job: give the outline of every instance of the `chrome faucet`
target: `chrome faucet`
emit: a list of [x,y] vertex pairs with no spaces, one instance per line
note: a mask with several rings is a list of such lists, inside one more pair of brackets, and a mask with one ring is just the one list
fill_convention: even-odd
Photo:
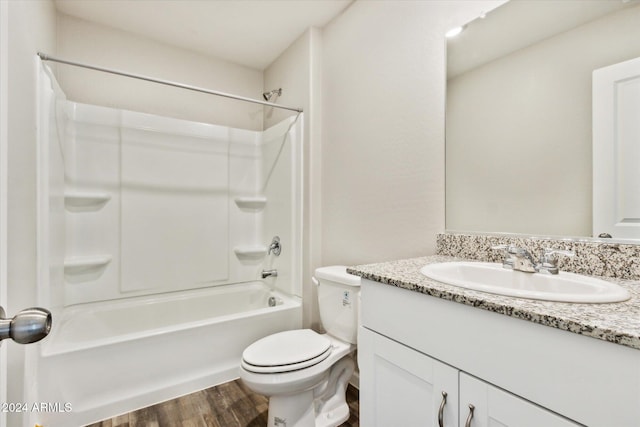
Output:
[[499,245],[491,247],[495,250],[504,250],[505,256],[503,263],[503,268],[532,273],[536,272],[546,274],[558,274],[559,270],[557,263],[558,259],[557,255],[574,256],[572,251],[547,248],[543,250],[539,261],[537,263],[532,254],[527,249],[518,247],[513,245]]

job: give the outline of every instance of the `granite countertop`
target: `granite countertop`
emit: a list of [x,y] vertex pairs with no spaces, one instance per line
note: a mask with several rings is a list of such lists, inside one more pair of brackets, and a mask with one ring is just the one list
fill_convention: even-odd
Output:
[[420,269],[427,264],[436,262],[459,261],[464,259],[448,256],[436,255],[375,264],[354,266],[347,269],[349,273],[374,281],[402,288],[517,318],[634,348],[640,350],[640,281],[636,281],[606,278],[601,278],[618,284],[630,292],[631,298],[625,302],[600,304],[561,303],[509,297],[470,290],[432,280],[421,274]]

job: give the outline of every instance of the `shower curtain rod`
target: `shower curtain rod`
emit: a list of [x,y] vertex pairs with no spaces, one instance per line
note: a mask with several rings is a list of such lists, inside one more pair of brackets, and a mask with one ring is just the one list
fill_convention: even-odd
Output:
[[302,113],[304,109],[285,106],[250,98],[240,96],[208,89],[184,84],[165,80],[158,79],[142,75],[136,74],[95,66],[57,58],[44,53],[38,52],[37,54],[41,60],[55,62],[89,69],[142,80],[180,88],[188,90],[210,94],[243,101],[249,102]]

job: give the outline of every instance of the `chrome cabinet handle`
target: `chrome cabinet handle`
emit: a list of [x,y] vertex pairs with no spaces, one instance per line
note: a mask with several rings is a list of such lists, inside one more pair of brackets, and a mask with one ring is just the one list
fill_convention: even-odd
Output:
[[438,423],[439,427],[444,427],[444,410],[446,403],[447,396],[448,394],[444,391],[442,391],[442,400],[439,408],[438,415]]
[[475,407],[474,405],[470,404],[469,405],[469,414],[467,418],[465,423],[465,427],[471,427],[471,422],[473,418]]

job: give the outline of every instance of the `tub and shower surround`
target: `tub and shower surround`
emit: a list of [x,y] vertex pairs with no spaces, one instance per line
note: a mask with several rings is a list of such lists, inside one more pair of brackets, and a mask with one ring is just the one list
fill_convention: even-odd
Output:
[[[291,235],[288,230],[276,229],[268,234],[265,219],[268,205],[274,204],[280,215],[289,216],[290,188],[267,190],[264,184],[271,171],[282,165],[275,159],[290,121],[282,123],[269,133],[280,133],[276,139],[263,141],[263,133],[175,119],[134,112],[67,102],[65,153],[65,224],[66,234],[65,267],[65,305],[242,282],[257,279],[267,254],[266,249],[273,234]],[[278,199],[268,200],[269,191]],[[290,179],[290,170],[283,173]],[[282,242],[291,247],[290,240]]]
[[[48,339],[27,349],[26,366],[34,374],[26,387],[25,400],[69,403],[73,409],[69,414],[30,414],[30,424],[70,426],[85,424],[236,378],[242,350],[258,338],[279,331],[301,327],[300,279],[301,211],[301,158],[302,115],[293,116],[263,133],[67,101],[47,66],[42,65],[38,86],[39,106],[38,282],[39,304],[52,310],[55,324]],[[280,236],[284,248],[280,257],[268,254],[268,245],[275,234]],[[278,277],[260,281],[260,270],[278,268]],[[269,298],[279,303],[269,308]]]

